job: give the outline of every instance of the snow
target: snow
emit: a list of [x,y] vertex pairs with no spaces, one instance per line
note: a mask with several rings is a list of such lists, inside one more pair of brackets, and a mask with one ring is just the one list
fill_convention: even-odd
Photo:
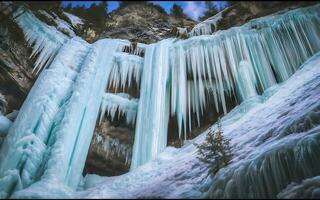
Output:
[[47,13],[47,12],[43,10],[39,10],[39,13],[43,15],[54,22],[57,29],[62,32],[67,34],[68,36],[72,37],[76,36],[72,27],[65,21],[60,18],[56,14],[52,12],[51,15]]
[[72,14],[67,12],[63,12],[68,18],[70,21],[73,27],[76,27],[80,25],[82,25],[85,23],[80,18]]
[[203,21],[198,24],[190,31],[189,36],[191,36],[208,35],[212,34],[216,31],[217,25],[217,24],[223,17],[222,18],[222,13],[225,11],[223,10],[221,11],[215,15]]

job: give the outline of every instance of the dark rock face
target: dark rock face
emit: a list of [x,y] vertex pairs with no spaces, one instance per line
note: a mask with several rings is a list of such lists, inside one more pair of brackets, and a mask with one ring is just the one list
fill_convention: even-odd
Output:
[[232,6],[225,9],[222,13],[222,19],[218,21],[217,26],[215,31],[221,30],[225,30],[234,26],[240,26],[252,19],[261,17],[272,14],[278,12],[282,10],[290,9],[294,9],[300,7],[309,6],[315,4],[319,2],[313,1],[240,1]]
[[113,122],[113,124],[106,118],[99,124],[97,123],[91,143],[84,171],[84,174],[93,173],[105,176],[112,176],[119,175],[125,173],[129,171],[131,161],[132,149],[134,138],[134,132],[133,128],[129,127],[125,127],[124,125],[116,126]]
[[6,114],[14,110],[19,109],[32,86],[35,80],[35,76],[32,72],[33,64],[34,60],[29,58],[31,52],[31,48],[27,47],[23,34],[17,25],[15,24],[9,19],[1,14],[0,15],[0,81],[0,93],[3,94],[5,99],[7,102]]
[[173,37],[172,29],[176,27],[186,27],[190,29],[195,25],[194,21],[190,19],[177,18],[162,12],[157,7],[152,4],[148,3],[149,4],[140,3],[142,4],[129,4],[129,5],[114,11],[111,13],[105,23],[106,27],[104,31],[100,33],[97,39],[106,38],[106,37],[110,38],[127,39],[133,42],[137,42],[144,43],[148,44],[157,42],[161,40],[169,37]]

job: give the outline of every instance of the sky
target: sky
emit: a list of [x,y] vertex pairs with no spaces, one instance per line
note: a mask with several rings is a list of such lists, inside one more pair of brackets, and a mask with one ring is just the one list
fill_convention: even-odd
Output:
[[[170,10],[175,2],[177,4],[180,5],[183,9],[184,13],[194,20],[198,21],[198,17],[203,15],[206,9],[205,6],[205,1],[149,1],[155,4],[157,4],[164,8],[167,13],[170,13]],[[66,6],[71,3],[73,7],[80,6],[90,7],[92,3],[93,4],[98,4],[101,2],[99,1],[63,1],[63,6]],[[108,7],[108,12],[110,12],[118,8],[120,2],[116,1],[107,1]],[[224,8],[227,4],[227,2],[225,1],[213,1],[216,5],[220,9]]]

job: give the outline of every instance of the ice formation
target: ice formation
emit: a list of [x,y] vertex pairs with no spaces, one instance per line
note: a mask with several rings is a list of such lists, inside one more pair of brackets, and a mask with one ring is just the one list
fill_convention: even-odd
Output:
[[[318,197],[320,167],[319,163],[320,109],[319,95],[320,89],[320,54],[318,53],[309,60],[291,77],[280,85],[275,93],[263,103],[259,103],[246,112],[242,112],[242,107],[248,107],[243,103],[221,118],[223,135],[231,140],[231,144],[234,155],[230,165],[220,170],[216,176],[212,177],[207,176],[208,167],[197,159],[197,149],[195,145],[203,142],[207,131],[217,128],[215,124],[206,131],[180,148],[168,147],[153,160],[126,174],[115,177],[98,177],[94,175],[86,175],[83,191],[78,191],[75,197],[88,198],[208,198],[252,198],[301,197]],[[239,112],[240,117],[233,117]]]
[[[28,10],[20,7],[13,12],[13,18],[22,30],[29,45],[33,46],[32,55],[39,55],[33,71],[41,72],[13,124],[2,126],[8,130],[0,150],[0,198],[13,197],[74,197],[80,195],[95,197],[125,196],[122,191],[126,190],[128,197],[142,197],[155,194],[168,197],[200,197],[206,190],[209,197],[274,197],[291,182],[308,178],[319,174],[319,163],[315,155],[319,152],[317,139],[319,134],[319,53],[300,70],[297,69],[310,57],[319,51],[320,46],[319,13],[320,5],[296,9],[280,15],[273,15],[253,20],[242,26],[218,32],[213,35],[203,35],[192,37],[186,40],[168,39],[149,45],[131,43],[126,40],[106,39],[90,44],[78,37],[69,38],[54,28],[40,21]],[[82,171],[96,122],[100,112],[100,121],[107,111],[114,120],[116,112],[126,115],[127,123],[135,124],[135,139],[132,152],[131,172],[116,179],[98,179],[107,182],[98,188],[93,188],[77,194],[75,192],[83,182],[90,182],[90,176],[83,180]],[[231,165],[219,171],[213,180],[205,176],[206,167],[200,164],[195,157],[196,150],[191,140],[180,149],[166,148],[169,117],[177,115],[179,136],[186,138],[186,132],[191,129],[191,118],[194,114],[199,125],[207,103],[213,101],[217,111],[226,113],[222,120],[225,136],[231,138],[236,156]],[[127,94],[112,94],[108,87],[125,89],[132,86],[132,81],[136,81],[140,91],[139,99],[133,99]],[[234,97],[242,103],[227,114],[226,95]],[[173,184],[174,190],[164,192],[165,188],[158,187]],[[118,141],[108,140],[104,144],[108,148]],[[119,151],[128,158],[129,153],[121,147]],[[193,141],[203,141],[204,133]]]
[[117,53],[119,54],[114,55],[114,63],[110,76],[111,87],[119,88],[123,89],[131,86],[132,80],[131,82],[132,78],[133,78],[139,87],[140,82],[140,78],[142,71],[143,62],[143,58],[136,55],[127,54],[121,53]]
[[58,16],[54,13],[51,13],[51,15],[45,11],[44,10],[40,10],[39,13],[43,15],[48,19],[54,22],[58,30],[62,32],[67,34],[67,35],[72,37],[76,36],[72,27],[67,22],[63,20]]
[[[132,164],[132,169],[152,159],[166,147],[169,112],[177,117],[180,137],[183,131],[186,139],[187,127],[191,131],[191,115],[195,113],[199,126],[201,115],[205,109],[208,93],[205,89],[208,82],[212,91],[217,112],[221,110],[226,114],[226,95],[235,97],[241,102],[260,94],[291,76],[304,61],[320,49],[319,22],[320,24],[318,13],[319,5],[316,6],[290,11],[282,15],[270,16],[251,21],[243,26],[221,31],[212,36],[200,36],[174,42],[162,41],[155,45],[153,44],[146,48],[145,60],[143,70],[143,76],[141,86],[140,107],[138,114]],[[149,123],[140,123],[146,119],[152,119]],[[156,111],[161,108],[161,115]],[[153,118],[158,122],[153,124]],[[154,66],[162,66],[158,69]],[[167,98],[171,98],[170,103]]]
[[28,43],[33,49],[32,53],[30,57],[37,55],[37,61],[35,62],[33,71],[37,73],[42,69],[48,66],[52,60],[53,60],[61,46],[69,39],[69,38],[55,28],[56,27],[49,26],[37,19],[32,13],[32,12],[20,6],[13,14],[13,18],[22,30],[25,36],[25,38]]
[[85,23],[80,18],[72,14],[67,12],[63,12],[68,18],[70,21],[72,25],[72,26],[76,27],[77,26],[82,25]]
[[214,33],[217,27],[217,25],[218,21],[222,19],[222,14],[223,10],[215,15],[209,18],[198,24],[190,31],[189,35],[190,37],[194,36],[205,35],[210,35]]
[[141,82],[141,89],[138,108],[138,112],[135,133],[135,137],[132,155],[131,170],[148,161],[153,158],[165,148],[167,141],[167,131],[169,116],[169,61],[168,59],[169,55],[169,47],[172,43],[174,39],[166,39],[157,44],[152,44],[146,47],[146,51]]
[[130,145],[121,143],[118,138],[114,138],[109,136],[109,135],[105,137],[102,136],[97,134],[97,136],[93,138],[93,143],[101,145],[104,151],[108,153],[104,156],[107,157],[113,157],[117,156],[119,158],[123,159],[125,164],[130,166],[132,153],[132,149]]
[[101,123],[102,119],[106,112],[111,115],[111,120],[115,119],[116,110],[117,112],[118,110],[118,117],[123,114],[126,115],[126,122],[129,124],[134,124],[137,115],[138,99],[132,98],[127,94],[125,93],[120,93],[116,94],[112,93],[108,93],[104,94],[103,99],[101,105],[101,110],[99,123]]

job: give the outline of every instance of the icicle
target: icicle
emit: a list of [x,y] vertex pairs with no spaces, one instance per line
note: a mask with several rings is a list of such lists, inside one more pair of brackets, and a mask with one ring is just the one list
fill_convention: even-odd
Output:
[[138,103],[138,99],[131,98],[128,94],[120,93],[108,93],[104,94],[103,99],[101,103],[101,109],[99,122],[100,124],[102,120],[105,115],[105,112],[110,115],[112,120],[116,119],[114,118],[117,110],[119,114],[118,117],[123,114],[126,115],[126,123],[130,124],[134,124],[136,117]]
[[[277,84],[276,80],[283,81],[293,74],[301,64],[305,60],[320,49],[320,32],[319,28],[320,21],[317,12],[320,6],[318,5],[313,8],[309,8],[294,10],[279,16],[269,16],[253,20],[240,27],[235,27],[228,30],[216,32],[213,36],[200,36],[178,41],[173,44],[170,48],[171,82],[171,115],[177,116],[180,137],[186,122],[189,121],[189,128],[190,130],[191,113],[194,112],[199,126],[200,116],[204,111],[206,104],[206,97],[208,93],[212,93],[214,100],[215,107],[218,112],[222,109],[225,114],[227,113],[226,96],[234,95],[236,99],[244,100],[263,92]],[[193,35],[209,34],[209,30],[211,26],[205,26],[206,21],[195,28],[192,32]],[[187,85],[186,77],[192,77]],[[191,102],[186,102],[189,98]],[[185,66],[186,70],[182,70]]]
[[47,67],[51,62],[59,49],[69,38],[57,30],[53,27],[46,24],[37,19],[30,11],[23,8],[19,7],[13,14],[14,19],[22,30],[24,34],[26,40],[29,46],[33,46],[33,50],[30,57],[38,56],[33,69],[33,72],[39,73],[42,69]]
[[121,88],[123,91],[125,87],[129,87],[131,86],[131,82],[132,76],[139,87],[140,82],[140,78],[142,71],[143,62],[143,58],[142,58],[138,56],[120,53],[117,53],[114,57],[114,64],[111,70],[109,82],[110,85],[116,88]]
[[119,139],[117,138],[110,137],[109,135],[105,136],[103,136],[97,133],[95,133],[93,141],[93,143],[99,145],[99,147],[102,146],[103,151],[106,152],[105,158],[108,159],[114,159],[114,157],[117,157],[124,161],[125,165],[129,166],[131,164],[132,146],[128,144],[124,143],[121,143]]

